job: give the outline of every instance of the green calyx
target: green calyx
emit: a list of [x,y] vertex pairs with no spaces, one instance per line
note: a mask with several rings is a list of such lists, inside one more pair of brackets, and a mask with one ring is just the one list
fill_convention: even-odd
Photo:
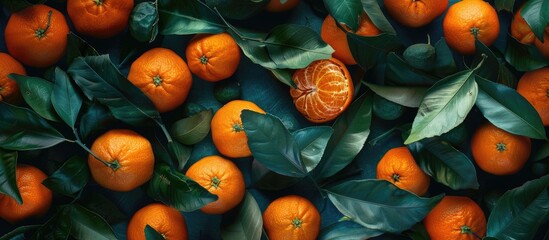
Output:
[[201,59],[199,59],[202,64],[207,64],[208,62],[208,58],[204,55],[199,58]]
[[501,142],[496,144],[496,149],[500,152],[502,152],[506,150],[506,144]]
[[114,161],[109,163],[108,166],[114,171],[118,170],[121,166],[121,165],[118,160],[114,160]]
[[395,183],[400,181],[400,175],[395,173],[393,173],[393,175],[391,177],[393,181],[394,183],[395,181]]
[[103,4],[103,0],[93,0],[93,1],[96,5],[97,6],[101,6]]
[[158,87],[159,86],[161,85],[163,81],[161,77],[160,76],[156,76],[154,77],[153,78],[153,84]]
[[302,220],[300,220],[300,219],[296,217],[296,219],[295,217],[292,221],[292,226],[295,228],[301,228],[302,224]]
[[211,186],[217,189],[218,187],[219,189],[219,186],[221,182],[222,181],[218,178],[217,177],[213,177],[211,180]]
[[244,129],[242,125],[243,124],[234,124],[233,127],[233,131],[235,132],[239,132],[244,131]]

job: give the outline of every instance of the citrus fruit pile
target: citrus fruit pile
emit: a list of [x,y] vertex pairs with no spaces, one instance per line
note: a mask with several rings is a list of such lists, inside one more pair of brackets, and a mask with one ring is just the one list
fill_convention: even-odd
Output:
[[0,0],[0,227],[0,239],[240,239],[304,240],[309,239],[486,239],[547,239],[549,234],[549,146],[546,128],[549,124],[549,1],[545,0],[252,0],[45,0]]

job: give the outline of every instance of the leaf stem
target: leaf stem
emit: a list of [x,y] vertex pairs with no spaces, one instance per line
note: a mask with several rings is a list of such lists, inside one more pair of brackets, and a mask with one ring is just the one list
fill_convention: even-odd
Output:
[[168,142],[169,143],[173,142],[173,138],[172,140],[170,133],[169,132],[163,123],[155,119],[155,121],[159,127],[160,127],[166,138]]

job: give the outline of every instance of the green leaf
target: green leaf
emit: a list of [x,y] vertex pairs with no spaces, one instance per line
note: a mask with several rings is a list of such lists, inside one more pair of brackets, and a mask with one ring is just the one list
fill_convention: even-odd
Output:
[[162,235],[149,225],[147,224],[145,228],[144,229],[145,235],[145,239],[148,240],[163,240],[165,239]]
[[217,200],[217,196],[210,193],[197,183],[178,171],[171,169],[168,165],[162,164],[156,164],[153,177],[145,186],[145,190],[150,197],[158,201],[160,201],[180,211],[189,212],[197,210],[209,203]]
[[387,65],[385,73],[386,81],[393,83],[397,85],[406,85],[419,86],[417,85],[426,86],[430,86],[437,82],[439,79],[428,74],[420,70],[411,67],[404,59],[392,52],[387,55]]
[[380,96],[388,100],[403,106],[415,108],[419,107],[428,89],[424,87],[411,87],[393,86],[379,85],[363,82],[367,86],[375,93]]
[[395,30],[387,19],[382,11],[378,0],[361,0],[362,6],[362,10],[366,13],[377,28],[383,32],[388,34],[395,35],[397,34]]
[[312,62],[317,60],[330,58],[334,50],[328,44],[323,41],[317,32],[310,28],[305,26],[293,24],[284,24],[275,26],[261,43],[265,45],[270,58],[274,63],[278,69],[299,69],[307,67]]
[[17,240],[21,239],[22,240],[26,239],[25,237],[25,233],[30,232],[36,230],[41,226],[39,225],[28,225],[24,226],[20,226],[16,228],[11,231],[0,237],[0,240]]
[[329,141],[321,161],[313,172],[316,179],[325,179],[335,174],[347,166],[353,160],[363,147],[370,133],[370,129],[372,116],[372,111],[373,93],[367,92],[353,102],[350,106],[336,121],[332,127],[334,131]]
[[138,88],[126,79],[118,70],[109,59],[108,55],[103,55],[99,56],[91,56],[83,58],[76,58],[67,71],[80,87],[88,99],[96,99],[109,108],[115,118],[132,125],[140,125],[147,120],[152,119],[158,123],[160,120],[160,114],[147,96]]
[[339,221],[328,226],[322,229],[321,230],[318,237],[319,240],[336,240],[340,239],[351,240],[360,240],[372,238],[380,235],[384,233],[383,231],[370,229],[363,226],[352,221]]
[[549,23],[549,2],[545,0],[529,0],[531,1],[526,1],[520,12],[521,16],[524,18],[538,39],[543,42],[544,36],[544,32]]
[[428,89],[427,93],[422,102],[413,123],[411,132],[405,142],[407,144],[426,138],[440,135],[447,132],[461,123],[462,123],[474,105],[478,91],[478,87],[475,81],[474,70],[466,70],[452,75],[441,80]]
[[66,52],[67,58],[67,64],[70,66],[77,57],[96,56],[100,55],[95,48],[94,48],[88,43],[84,40],[72,32],[69,32],[68,36],[67,37],[67,48]]
[[495,83],[477,76],[476,81],[479,87],[479,93],[476,101],[476,105],[487,119],[497,127],[514,134],[526,136],[533,138],[542,139],[546,139],[545,129],[539,115],[528,101],[513,89],[500,84]]
[[76,90],[74,86],[71,82],[68,76],[64,71],[59,68],[55,68],[55,78],[52,95],[51,96],[51,101],[55,110],[60,117],[66,124],[72,128],[74,128],[79,113],[82,106],[83,101],[81,96]]
[[333,133],[333,128],[326,126],[315,126],[311,127],[305,128],[292,132],[292,134],[298,146],[299,146],[301,158],[306,168],[307,172],[311,171],[317,166],[321,159],[323,155],[326,148],[328,142],[330,138]]
[[225,31],[226,26],[221,21],[217,15],[201,2],[194,0],[160,0],[158,8],[159,14],[159,26],[160,34],[165,35],[188,35],[200,33],[219,33]]
[[248,192],[247,192],[245,197],[236,209],[227,214],[223,215],[221,226],[221,237],[224,239],[257,240],[261,239],[262,229],[263,224],[262,217],[262,213],[260,208],[254,197]]
[[9,152],[0,149],[0,193],[5,194],[16,200],[18,204],[22,204],[23,202],[22,198],[19,191],[16,180],[16,171],[18,154],[17,151]]
[[487,236],[495,237],[500,240],[513,239],[533,239],[538,228],[546,221],[549,216],[549,174],[544,177],[526,182],[521,186],[508,191],[501,196],[498,200],[488,219],[487,226]]
[[172,157],[175,161],[176,164],[177,162],[177,169],[180,170],[180,171],[184,169],[192,153],[192,148],[179,143],[174,141],[172,141],[167,144],[169,152],[171,153]]
[[56,210],[55,214],[50,218],[33,234],[32,238],[33,240],[52,239],[68,239],[71,231],[72,223],[70,218],[71,216],[69,207],[63,206]]
[[370,229],[396,233],[398,233],[408,229],[418,222],[422,220],[437,203],[442,199],[443,195],[439,195],[432,198],[422,198],[407,191],[400,189],[388,181],[367,179],[368,180],[354,180],[348,181],[327,189],[329,199],[342,214],[349,217],[354,221]]
[[474,66],[478,65],[479,63],[483,61],[483,64],[477,69],[476,74],[484,78],[492,80],[497,80],[498,78],[499,71],[494,71],[494,69],[499,69],[500,65],[498,59],[491,49],[483,43],[477,39],[475,41],[475,47],[476,51],[475,58],[472,64]]
[[125,214],[121,212],[117,205],[101,193],[94,191],[95,192],[88,191],[90,192],[84,192],[79,200],[79,203],[88,209],[96,213],[102,217],[108,223],[112,225],[123,222],[128,220],[128,218]]
[[263,10],[270,0],[205,0],[205,3],[211,8],[216,8],[220,12],[222,16],[232,19],[242,20],[251,17],[256,14]]
[[291,186],[295,184],[301,180],[300,178],[291,177],[279,174],[270,170],[257,161],[252,161],[251,177],[254,187],[260,189],[274,191],[281,190]]
[[424,144],[422,143],[415,143],[421,145],[419,152],[414,153],[415,158],[422,170],[429,175],[436,181],[445,185],[455,190],[468,189],[479,189],[479,184],[477,180],[476,170],[471,160],[464,154],[445,141],[433,140]]
[[248,145],[254,158],[268,168],[273,171],[280,174],[293,177],[303,177],[307,174],[307,170],[301,158],[299,146],[290,133],[277,117],[267,114],[258,113],[248,110],[242,110],[241,117],[244,129],[248,139]]
[[33,5],[33,4],[25,0],[0,0],[0,6],[2,6],[7,9],[10,13],[14,13],[24,9]]
[[287,69],[268,69],[279,81],[293,88],[297,88],[297,86],[293,80],[292,78],[292,74],[291,70]]
[[16,81],[20,89],[22,95],[28,105],[37,113],[44,118],[53,121],[58,121],[59,119],[52,104],[51,97],[53,89],[53,83],[41,78],[35,77],[30,77],[22,75],[14,74],[9,74],[8,77]]
[[544,58],[540,55],[539,51],[535,46],[531,45],[526,45],[519,42],[513,37],[508,37],[505,53],[505,60],[518,71],[529,71],[541,68],[549,65],[549,60]]
[[241,30],[243,29],[238,29],[228,24],[229,28],[228,27],[227,31],[233,38],[237,43],[243,52],[252,62],[270,70],[273,69],[278,69],[278,67],[272,60],[267,52],[267,48],[263,42],[267,34]]
[[531,158],[534,162],[542,161],[549,157],[549,142],[544,142],[538,149],[538,151],[533,154]]
[[514,6],[515,0],[496,0],[494,1],[495,5],[497,11],[501,11],[504,10],[509,12],[513,12],[513,8]]
[[78,156],[73,156],[66,161],[61,167],[51,174],[48,178],[44,180],[43,184],[54,192],[62,194],[68,196],[74,196],[74,194],[78,192],[85,186],[89,179],[89,174],[87,162],[85,158]]
[[456,72],[457,71],[457,67],[453,57],[453,54],[451,50],[448,46],[444,38],[442,38],[434,45],[436,54],[435,65],[433,72],[434,75],[440,77],[445,77]]
[[71,235],[77,239],[88,240],[111,239],[115,240],[116,237],[110,225],[99,215],[80,205],[76,204],[71,205],[67,206],[69,215],[63,217],[70,218],[71,219]]
[[336,20],[336,22],[340,23],[349,27],[352,32],[356,32],[359,27],[359,18],[362,13],[362,6],[360,0],[342,0],[338,1],[324,0],[324,5],[328,11],[331,16]]
[[141,2],[136,5],[131,12],[129,22],[129,31],[132,37],[141,42],[148,42],[150,43],[154,41],[158,33],[159,29],[158,25],[159,21],[159,15],[157,5],[155,2]]
[[56,130],[44,119],[34,112],[28,109],[14,106],[0,101],[0,147],[5,149],[14,150],[32,150],[48,148],[67,140]]
[[375,36],[361,36],[350,32],[346,32],[347,40],[351,53],[358,64],[362,69],[366,70],[370,69],[376,65],[380,58],[384,58],[387,53],[400,47],[401,44],[396,36],[391,34],[383,33],[379,35]]
[[212,109],[208,109],[186,118],[180,120],[175,122],[170,129],[170,133],[174,139],[185,145],[191,145],[195,144],[199,142],[207,136],[210,130],[210,123],[213,116],[213,113]]

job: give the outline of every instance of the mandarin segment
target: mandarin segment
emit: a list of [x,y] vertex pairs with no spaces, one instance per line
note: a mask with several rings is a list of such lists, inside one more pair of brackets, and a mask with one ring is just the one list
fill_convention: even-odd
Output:
[[443,14],[447,7],[449,2],[448,0],[384,0],[384,4],[385,8],[390,15],[394,19],[401,24],[410,27],[420,27],[428,24],[438,17]]
[[88,158],[88,163],[91,174],[94,180],[101,186],[108,189],[116,191],[130,191],[149,181],[153,174],[155,160],[152,148],[149,140],[132,130],[124,129],[113,129],[98,137],[94,142],[91,149],[100,159],[110,163],[107,165],[90,154]]
[[338,117],[341,113],[347,109],[351,102],[354,90],[352,80],[348,71],[344,64],[336,59],[332,58],[328,60],[318,60],[313,62],[305,68],[297,70],[293,75],[292,79],[296,84],[298,88],[290,88],[290,94],[296,108],[305,118],[314,123],[321,123],[330,121]]
[[135,212],[130,221],[127,230],[127,240],[146,240],[145,231],[146,226],[149,225],[164,237],[164,239],[171,240],[171,239],[186,240],[188,236],[186,222],[182,214],[175,209],[161,203],[152,203]]
[[21,75],[26,75],[26,71],[24,67],[18,61],[8,54],[0,52],[0,102],[4,101],[12,103],[16,102],[21,99],[18,83],[8,77],[9,74],[13,73]]
[[417,164],[411,153],[406,146],[393,148],[386,152],[385,154],[378,163],[376,171],[376,178],[386,180],[392,183],[399,188],[409,191],[420,196],[424,195],[428,190],[430,182],[430,178]]
[[129,21],[129,17],[134,5],[134,0],[67,0],[67,11],[69,16],[77,31],[85,35],[102,39],[112,37],[121,32],[125,29]]
[[190,71],[202,79],[207,81],[214,82],[220,81],[230,77],[235,73],[240,63],[241,54],[239,47],[233,38],[227,33],[220,33],[218,34],[199,34],[192,38],[186,48],[186,57]]
[[263,214],[263,218],[264,228],[270,240],[313,240],[317,238],[320,228],[321,217],[316,207],[308,200],[300,196],[294,195],[287,195],[279,198],[270,203]]
[[425,227],[429,235],[432,240],[475,240],[485,236],[486,230],[486,219],[484,213],[477,203],[467,197],[457,196],[445,196],[429,213],[424,220]]
[[16,184],[22,198],[23,203],[19,204],[16,200],[7,195],[0,193],[0,217],[10,223],[15,224],[26,219],[33,217],[39,217],[45,215],[48,211],[52,202],[52,192],[44,185],[42,183],[47,177],[47,175],[39,169],[30,165],[18,164],[16,168]]
[[231,161],[219,156],[207,156],[192,165],[187,171],[185,175],[193,180],[213,194],[217,195],[218,199],[201,208],[201,211],[208,214],[222,214],[232,209],[240,203],[244,197],[245,193],[245,184],[243,175],[236,165]]

